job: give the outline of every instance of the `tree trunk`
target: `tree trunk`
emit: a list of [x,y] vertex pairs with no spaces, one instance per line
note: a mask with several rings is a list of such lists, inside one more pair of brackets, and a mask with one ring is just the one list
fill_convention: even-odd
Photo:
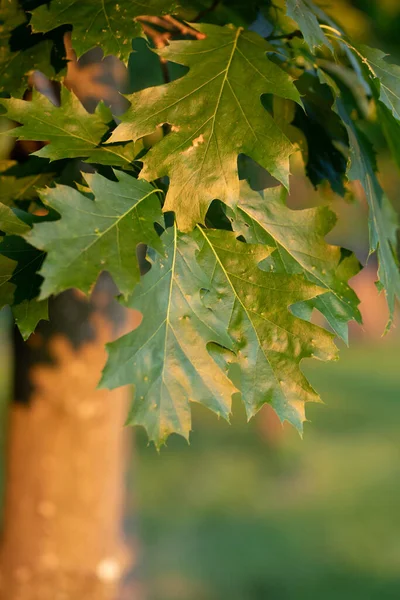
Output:
[[123,331],[125,324],[125,314],[112,297],[116,293],[108,277],[102,276],[89,302],[76,291],[66,292],[52,302],[49,323],[43,323],[26,344],[16,340],[15,385],[15,401],[11,407],[8,437],[4,530],[1,551],[1,600],[117,600],[120,581],[129,561],[121,530],[123,506],[126,442],[123,426],[127,411],[128,389],[110,391],[96,389],[106,357],[104,344]]

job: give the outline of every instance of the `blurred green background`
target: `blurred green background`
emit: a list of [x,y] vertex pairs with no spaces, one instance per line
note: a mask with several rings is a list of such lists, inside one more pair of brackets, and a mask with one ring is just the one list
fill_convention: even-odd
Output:
[[327,404],[310,406],[303,442],[290,427],[282,429],[268,412],[262,413],[248,426],[238,405],[231,426],[217,421],[204,410],[196,410],[190,448],[179,439],[172,439],[159,457],[141,434],[137,435],[137,453],[131,480],[131,530],[140,536],[141,552],[138,576],[146,580],[150,600],[283,600],[322,599],[327,600],[396,599],[400,598],[400,442],[399,438],[400,402],[399,344],[395,339],[383,343],[358,344],[342,352],[342,361],[328,365],[316,364],[306,370]]

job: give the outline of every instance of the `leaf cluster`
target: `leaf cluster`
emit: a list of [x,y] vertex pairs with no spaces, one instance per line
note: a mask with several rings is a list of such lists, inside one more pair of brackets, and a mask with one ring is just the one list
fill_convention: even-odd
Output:
[[[64,0],[21,5],[15,0],[0,0],[0,103],[4,117],[15,125],[4,133],[19,141],[36,143],[26,162],[0,162],[0,305],[10,305],[21,333],[26,339],[47,315],[48,298],[74,287],[89,295],[101,271],[109,271],[119,289],[121,302],[143,313],[141,326],[111,344],[101,385],[110,388],[133,383],[135,394],[128,422],[144,426],[158,448],[172,432],[188,437],[191,427],[190,402],[198,402],[229,420],[233,394],[240,393],[249,419],[267,402],[280,416],[302,431],[306,402],[320,399],[300,369],[303,358],[336,359],[335,335],[348,342],[348,322],[361,322],[358,298],[348,281],[362,268],[352,251],[328,243],[325,238],[336,224],[336,215],[327,205],[295,211],[287,205],[292,155],[301,157],[309,181],[322,191],[331,188],[330,198],[347,195],[353,180],[361,183],[369,208],[370,253],[376,253],[379,264],[379,287],[387,296],[391,323],[400,291],[397,251],[397,216],[379,181],[371,130],[379,128],[400,167],[400,67],[390,63],[381,51],[353,43],[313,0],[230,2],[152,0],[146,3],[123,0],[88,1]],[[126,63],[132,80],[128,110],[117,118],[101,101],[92,114],[62,83],[58,105],[35,90],[26,98],[30,72],[38,69],[54,79],[57,71],[51,46],[70,28],[78,57],[96,46]],[[150,270],[141,276],[137,256],[138,245],[146,245]],[[310,319],[317,310],[328,328],[319,327]]]

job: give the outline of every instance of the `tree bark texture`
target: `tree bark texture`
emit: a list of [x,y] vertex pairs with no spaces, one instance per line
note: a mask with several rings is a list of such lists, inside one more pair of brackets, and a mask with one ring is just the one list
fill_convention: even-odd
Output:
[[9,417],[4,526],[1,554],[1,600],[117,600],[122,577],[130,561],[121,530],[124,500],[124,483],[127,443],[123,427],[127,412],[129,391],[125,388],[112,391],[96,389],[106,358],[105,344],[126,328],[126,315],[114,300],[115,290],[107,276],[102,276],[89,302],[76,291],[66,292],[53,301],[50,310],[50,322],[42,323],[26,345],[16,337],[15,378],[15,394]]

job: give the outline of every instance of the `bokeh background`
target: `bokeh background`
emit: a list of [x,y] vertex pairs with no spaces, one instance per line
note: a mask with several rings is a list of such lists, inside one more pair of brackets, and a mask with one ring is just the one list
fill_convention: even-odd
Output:
[[[381,337],[387,317],[384,299],[378,295],[374,285],[377,267],[372,257],[366,270],[353,281],[362,301],[364,327],[351,327],[350,349],[343,346],[339,363],[304,365],[307,374],[325,401],[325,405],[309,405],[303,441],[291,427],[282,427],[267,406],[247,425],[241,405],[235,405],[231,426],[218,420],[204,409],[195,406],[193,431],[190,446],[174,436],[160,454],[147,445],[146,435],[140,430],[133,432],[129,474],[125,529],[135,550],[135,567],[131,577],[147,600],[373,600],[400,599],[400,336],[395,327],[388,336]],[[394,61],[400,61],[400,2],[396,0],[330,0],[323,4],[356,39],[391,52]],[[353,202],[335,199],[340,224],[329,237],[334,243],[346,243],[365,262],[367,250],[367,209],[362,197]],[[9,317],[2,313],[0,337],[0,375],[2,386],[1,420],[4,426],[9,393],[10,353]],[[304,179],[301,165],[294,163],[293,207],[309,206],[325,200]],[[400,210],[399,176],[379,137],[381,175],[394,205]],[[109,93],[103,76],[92,96]],[[107,76],[117,82],[124,76],[111,64]],[[97,70],[88,59],[75,68]]]

